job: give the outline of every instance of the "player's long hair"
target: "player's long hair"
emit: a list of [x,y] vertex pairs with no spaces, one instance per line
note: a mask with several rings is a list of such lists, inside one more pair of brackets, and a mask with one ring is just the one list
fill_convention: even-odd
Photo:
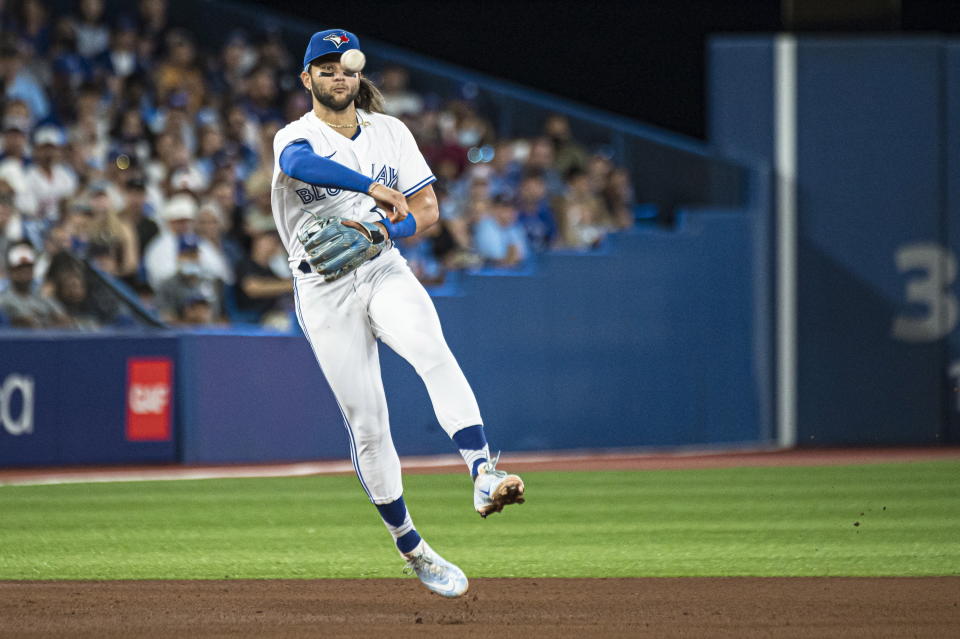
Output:
[[384,113],[384,99],[381,92],[371,81],[364,77],[360,77],[360,81],[358,94],[354,102],[355,106],[368,112],[379,113]]

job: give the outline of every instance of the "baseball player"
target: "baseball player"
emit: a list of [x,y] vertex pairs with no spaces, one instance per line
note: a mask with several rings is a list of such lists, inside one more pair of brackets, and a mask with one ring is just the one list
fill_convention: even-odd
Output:
[[307,46],[301,80],[312,97],[312,110],[279,131],[274,138],[273,214],[293,270],[297,317],[340,407],[348,436],[352,461],[363,488],[379,512],[408,567],[430,591],[452,598],[463,594],[469,585],[463,571],[434,552],[417,531],[403,501],[400,463],[392,441],[378,355],[378,338],[408,361],[424,381],[439,423],[458,447],[474,479],[474,507],[483,517],[524,500],[524,484],[519,477],[496,469],[497,459],[491,459],[477,402],[468,383],[446,343],[432,301],[392,242],[413,235],[436,223],[439,213],[432,183],[436,180],[404,123],[382,113],[382,96],[373,84],[354,70],[341,68],[340,56],[350,50],[352,67],[363,66],[357,36],[340,28],[314,33]]

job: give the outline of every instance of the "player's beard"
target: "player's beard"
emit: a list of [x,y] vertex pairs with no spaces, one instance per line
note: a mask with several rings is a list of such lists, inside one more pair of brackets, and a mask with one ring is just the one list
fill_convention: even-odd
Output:
[[323,105],[329,109],[339,112],[345,110],[349,105],[353,103],[357,96],[359,91],[359,85],[351,92],[345,94],[339,98],[331,92],[323,92],[311,77],[311,91],[314,97]]

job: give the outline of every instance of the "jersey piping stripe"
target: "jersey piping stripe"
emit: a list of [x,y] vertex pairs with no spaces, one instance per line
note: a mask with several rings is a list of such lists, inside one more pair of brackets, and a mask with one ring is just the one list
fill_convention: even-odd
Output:
[[338,401],[337,400],[338,409],[340,410],[344,425],[347,431],[350,444],[349,447],[351,456],[351,460],[357,476],[363,489],[372,503],[376,503],[367,486],[359,466],[358,457],[356,450],[356,446],[353,433],[348,421]]
[[431,175],[426,178],[414,186],[407,190],[403,192],[404,197],[408,197],[430,184],[436,181],[437,178],[433,175]]
[[[359,466],[354,437],[352,430],[340,404],[335,398],[339,410],[348,434],[351,461],[359,481],[368,498],[373,502],[373,498],[369,490],[363,477]],[[293,277],[294,292],[296,313],[301,327],[315,357],[319,364],[319,359],[302,316],[299,298],[297,277]]]
[[[335,398],[348,434],[350,455],[352,463],[359,481],[362,487],[370,500],[374,501],[360,470],[354,437],[352,430],[340,404]],[[293,277],[294,283],[295,305],[299,322],[310,347],[319,362],[315,348],[314,348],[301,313],[301,309],[299,299],[297,278]]]

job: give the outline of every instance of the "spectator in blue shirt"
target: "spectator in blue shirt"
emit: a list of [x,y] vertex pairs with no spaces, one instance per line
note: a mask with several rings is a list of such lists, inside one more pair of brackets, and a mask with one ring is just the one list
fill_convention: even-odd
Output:
[[537,251],[542,251],[551,247],[555,242],[557,235],[557,227],[555,213],[547,197],[546,183],[541,173],[533,172],[524,176],[521,182],[517,201],[518,217],[519,222],[525,231],[530,245]]
[[29,107],[31,117],[34,123],[45,120],[50,113],[50,104],[46,94],[40,82],[25,68],[22,54],[14,41],[5,35],[0,43],[0,86],[5,87],[4,93],[7,100],[19,99],[24,101]]
[[518,221],[517,210],[510,200],[501,196],[493,200],[491,213],[480,217],[474,228],[474,245],[477,252],[489,265],[499,267],[515,267],[525,260],[530,254],[526,233]]
[[515,148],[516,144],[513,140],[505,140],[498,143],[495,148],[493,157],[490,163],[489,188],[491,196],[497,196],[502,195],[511,196],[516,195],[522,175],[522,168],[521,163],[517,161]]

